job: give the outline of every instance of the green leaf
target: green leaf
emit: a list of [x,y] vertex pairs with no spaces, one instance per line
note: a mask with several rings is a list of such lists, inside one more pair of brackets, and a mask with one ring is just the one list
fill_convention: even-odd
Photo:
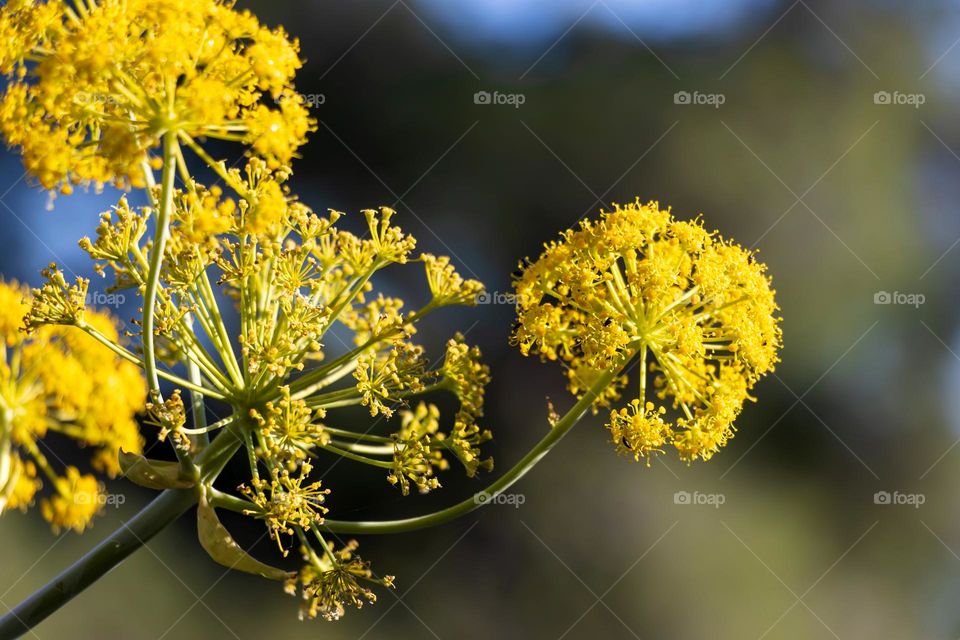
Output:
[[273,580],[284,580],[291,578],[294,574],[272,566],[262,563],[251,556],[239,546],[219,520],[213,507],[208,504],[204,499],[198,504],[198,534],[201,545],[211,558],[220,564],[230,568],[261,576]]
[[138,454],[129,453],[122,450],[119,453],[119,462],[124,477],[139,485],[147,488],[159,490],[170,489],[184,489],[193,487],[197,483],[194,479],[183,477],[180,463],[164,461],[150,460]]

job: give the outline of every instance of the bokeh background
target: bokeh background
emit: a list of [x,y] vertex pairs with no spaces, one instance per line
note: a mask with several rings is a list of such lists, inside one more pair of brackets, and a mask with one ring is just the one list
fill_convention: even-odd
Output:
[[[380,571],[398,575],[396,592],[334,624],[296,621],[296,604],[276,583],[224,570],[203,555],[187,516],[34,631],[39,638],[645,638],[954,638],[960,635],[960,499],[960,335],[957,285],[960,278],[960,121],[960,12],[949,2],[900,3],[887,0],[476,0],[240,1],[270,24],[283,24],[300,40],[307,63],[298,80],[320,123],[296,168],[295,188],[310,206],[351,211],[392,204],[423,250],[452,255],[462,272],[482,279],[492,292],[506,292],[519,259],[538,254],[543,242],[613,202],[658,199],[686,219],[702,212],[708,226],[759,250],[778,288],[786,344],[777,373],[763,381],[739,422],[739,434],[714,461],[689,467],[667,455],[648,468],[616,457],[598,419],[588,419],[514,489],[526,499],[520,508],[498,505],[432,531],[361,540],[363,555]],[[481,346],[494,373],[486,420],[497,436],[492,449],[502,471],[546,432],[547,401],[569,406],[560,369],[522,357],[508,345],[512,307],[497,303],[443,313],[420,336],[436,348],[458,328]],[[36,284],[40,267],[53,260],[84,276],[92,271],[75,244],[117,194],[61,196],[48,212],[46,195],[30,184],[14,154],[0,155],[0,273]],[[126,498],[85,535],[53,536],[35,512],[0,519],[0,602],[11,607],[148,502],[151,493],[117,482],[109,490]],[[442,491],[403,499],[376,474],[341,465],[330,477],[332,515],[345,519],[420,513],[461,499],[483,483],[447,474]],[[256,529],[224,517],[238,537],[268,559],[274,552]],[[417,268],[397,271],[384,285],[416,297],[421,285]],[[128,303],[116,312],[130,319],[136,306]]]

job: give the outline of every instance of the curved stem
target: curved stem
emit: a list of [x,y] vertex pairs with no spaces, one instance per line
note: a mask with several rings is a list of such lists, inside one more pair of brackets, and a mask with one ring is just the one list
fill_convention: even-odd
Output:
[[[189,508],[197,502],[197,491],[193,489],[169,489],[162,492],[136,515],[54,579],[7,613],[0,621],[0,640],[11,640],[26,633],[120,563],[159,532],[176,520]],[[222,433],[197,456],[196,462],[201,465],[207,475],[219,473],[239,447],[241,441],[230,429]]]
[[[109,571],[155,535],[175,520],[197,501],[197,492],[193,489],[166,490],[132,519],[56,578],[13,609],[0,620],[0,640],[11,640],[27,632]],[[586,393],[518,463],[497,480],[470,498],[448,508],[423,516],[391,521],[353,522],[326,520],[321,528],[334,533],[365,534],[402,533],[445,523],[492,502],[495,497],[508,489],[538,463],[577,423],[599,395],[619,374],[629,358],[618,366],[602,373]],[[243,442],[241,434],[231,425],[197,456],[196,463],[201,467],[201,483],[209,483],[224,467]],[[230,509],[246,508],[245,502],[217,492],[218,506]]]
[[387,469],[393,469],[392,463],[374,459],[361,455],[352,452],[331,444],[325,444],[323,445],[318,445],[318,447],[342,457],[372,466]]
[[188,435],[196,436],[199,435],[205,435],[220,429],[240,420],[240,416],[235,413],[225,418],[221,419],[214,423],[199,429],[182,427],[179,429]]
[[331,440],[331,444],[341,450],[344,450],[359,454],[389,456],[393,456],[395,452],[395,447],[394,443],[373,445],[356,442],[346,442],[338,440]]
[[357,522],[339,521],[327,519],[321,528],[334,533],[355,534],[375,534],[402,533],[442,524],[467,514],[493,501],[495,497],[508,489],[536,465],[572,428],[590,407],[599,395],[620,373],[625,362],[621,366],[605,371],[584,395],[523,458],[502,476],[482,491],[455,505],[427,515],[398,520]]
[[208,167],[212,170],[232,189],[239,195],[245,198],[247,195],[246,191],[233,178],[226,169],[225,164],[217,161],[212,157],[189,135],[181,130],[179,137],[195,154],[203,160]]
[[153,244],[151,248],[149,269],[144,294],[142,326],[143,334],[144,366],[147,381],[151,392],[159,393],[159,384],[155,354],[155,346],[154,333],[156,296],[159,282],[164,250],[169,233],[169,223],[173,201],[173,190],[175,175],[175,156],[176,132],[167,132],[163,137],[163,163],[161,193]]
[[254,503],[250,501],[218,490],[212,487],[208,487],[207,492],[209,503],[213,506],[244,514],[258,513],[262,513],[262,509]]
[[195,492],[189,490],[166,490],[135,516],[47,585],[19,604],[0,620],[0,640],[11,640],[26,633],[113,568],[174,521],[196,502]]

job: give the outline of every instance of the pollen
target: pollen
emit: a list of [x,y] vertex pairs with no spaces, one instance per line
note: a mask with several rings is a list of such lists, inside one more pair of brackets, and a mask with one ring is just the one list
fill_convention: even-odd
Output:
[[636,391],[627,391],[627,377],[619,376],[596,396],[594,407],[612,407],[624,392],[632,397],[625,408],[611,408],[607,426],[617,452],[646,462],[672,444],[683,461],[708,460],[733,436],[735,421],[756,382],[775,367],[782,339],[778,309],[766,268],[753,253],[703,228],[702,222],[678,220],[655,202],[644,204],[637,200],[563,233],[560,240],[548,244],[538,260],[521,265],[522,272],[515,281],[518,303],[518,324],[512,339],[524,354],[559,361],[567,368],[570,391],[581,397],[604,370],[624,371],[635,362]]
[[195,145],[197,138],[225,140],[247,145],[272,168],[289,163],[315,124],[293,86],[293,77],[301,65],[298,42],[280,28],[268,29],[247,11],[238,11],[226,0],[103,0],[77,5],[60,0],[41,2],[12,2],[0,14],[0,72],[6,76],[6,89],[0,102],[0,130],[9,145],[20,149],[25,167],[45,188],[69,193],[74,185],[111,183],[121,187],[147,187],[145,165],[153,160],[163,135],[171,131],[183,142]]

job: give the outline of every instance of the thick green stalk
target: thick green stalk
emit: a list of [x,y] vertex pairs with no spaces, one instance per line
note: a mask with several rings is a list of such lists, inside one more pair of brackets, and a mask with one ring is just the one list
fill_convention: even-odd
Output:
[[[0,640],[10,640],[26,633],[112,569],[178,518],[198,500],[196,489],[165,490],[136,515],[54,579],[18,605],[0,620]],[[219,473],[239,447],[241,440],[232,429],[226,429],[196,458],[206,477]]]
[[0,620],[0,640],[10,640],[26,633],[104,575],[174,521],[196,502],[197,498],[193,490],[168,490],[163,492],[131,520],[118,529],[56,578],[22,602]]
[[325,520],[323,528],[333,533],[354,534],[380,534],[408,532],[445,523],[467,514],[481,507],[495,502],[495,498],[506,491],[536,465],[572,428],[590,407],[596,398],[620,374],[622,366],[604,372],[584,395],[521,460],[496,481],[466,500],[445,509],[426,515],[401,520],[356,522]]

